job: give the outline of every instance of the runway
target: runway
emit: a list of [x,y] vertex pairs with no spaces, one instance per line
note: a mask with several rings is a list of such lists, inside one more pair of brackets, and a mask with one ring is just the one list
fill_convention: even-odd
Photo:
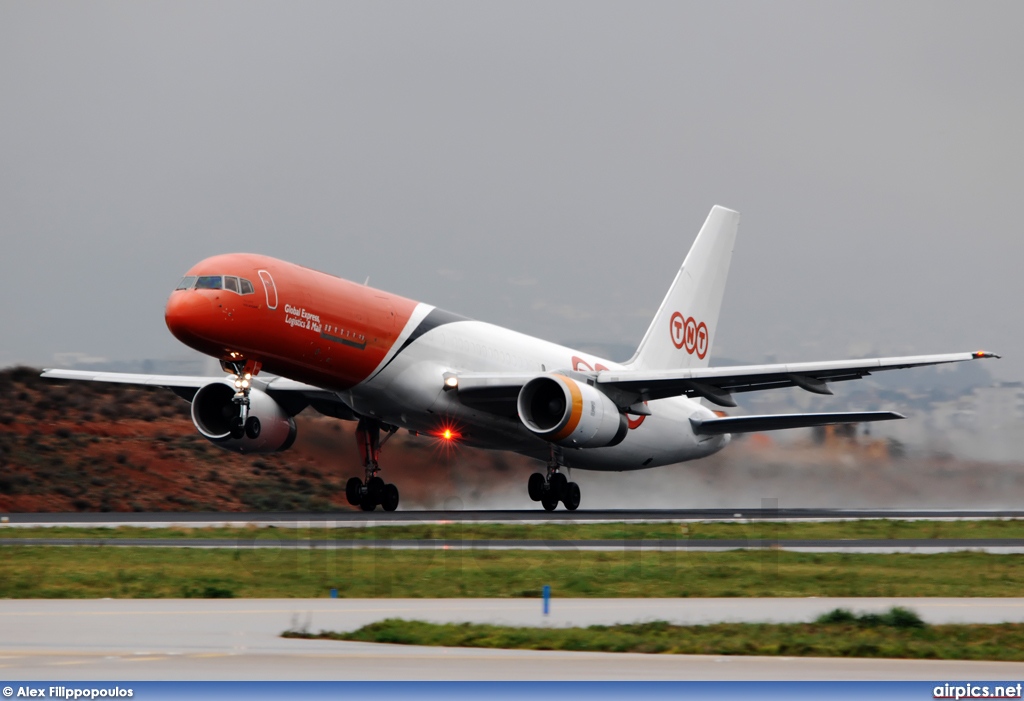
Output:
[[549,626],[584,625],[659,620],[690,624],[723,621],[805,622],[840,606],[860,612],[883,611],[894,605],[908,606],[930,623],[1024,621],[1024,599],[553,599],[549,617],[545,618],[538,599],[298,599],[226,600],[0,600],[0,676],[10,679],[61,681],[171,679],[433,680],[476,679],[511,680],[764,680],[797,679],[959,680],[978,679],[1018,681],[1024,677],[1024,663],[948,661],[688,656],[434,648],[280,638],[284,629],[351,630],[376,620],[397,616],[437,622],[473,622]]
[[334,539],[272,538],[261,532],[259,537],[230,539],[204,538],[0,538],[0,546],[191,548],[224,549],[300,549],[323,550],[377,549],[396,550],[461,550],[484,551],[517,550],[556,552],[600,551],[605,552],[648,551],[720,552],[742,549],[767,549],[799,552],[892,553],[911,553],[926,554],[965,551],[974,551],[998,554],[1024,554],[1024,539],[848,539],[838,540],[691,539],[686,538],[637,540],[627,539],[553,540],[510,539],[502,540],[467,539]]
[[544,511],[539,507],[535,510],[454,511],[345,511],[324,513],[208,512],[166,512],[112,513],[90,512],[66,513],[0,513],[0,521],[6,526],[110,526],[161,527],[184,526],[194,527],[267,526],[308,528],[359,527],[390,525],[466,523],[576,523],[726,521],[769,520],[792,521],[815,521],[877,519],[923,520],[988,519],[1009,519],[1024,518],[1023,510],[824,509],[741,508],[731,509],[685,509]]

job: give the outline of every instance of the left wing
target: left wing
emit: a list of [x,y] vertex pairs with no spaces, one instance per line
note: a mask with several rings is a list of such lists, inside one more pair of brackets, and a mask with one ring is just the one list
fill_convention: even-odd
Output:
[[[962,353],[799,363],[697,368],[649,371],[635,371],[628,368],[601,371],[589,377],[623,410],[638,414],[648,413],[642,402],[676,396],[702,397],[719,406],[736,407],[732,393],[756,391],[794,386],[817,394],[833,394],[827,383],[861,378],[875,372],[1000,357],[992,353],[979,351]],[[516,402],[520,388],[537,374],[519,373],[492,374],[469,373],[456,375],[459,400],[465,404],[500,415],[516,416]],[[580,376],[578,372],[568,374]]]
[[630,397],[636,397],[635,401],[647,401],[674,396],[699,396],[721,406],[736,407],[731,393],[755,391],[796,386],[813,393],[833,394],[827,383],[861,378],[875,372],[999,357],[992,353],[979,351],[970,353],[963,353],[785,364],[758,365],[633,372],[628,370],[611,370],[598,373],[597,384]]

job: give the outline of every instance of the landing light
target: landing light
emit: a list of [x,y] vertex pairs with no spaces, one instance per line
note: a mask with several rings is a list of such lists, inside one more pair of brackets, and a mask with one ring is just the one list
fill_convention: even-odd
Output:
[[445,390],[449,390],[456,389],[459,383],[457,376],[449,373],[445,373],[443,382]]

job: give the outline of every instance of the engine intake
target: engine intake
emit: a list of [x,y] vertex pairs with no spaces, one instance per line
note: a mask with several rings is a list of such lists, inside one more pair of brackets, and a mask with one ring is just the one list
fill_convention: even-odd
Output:
[[616,445],[624,439],[628,430],[628,421],[606,394],[590,385],[559,374],[551,373],[531,379],[520,390],[517,403],[519,417],[525,426],[541,438],[560,445],[581,448],[606,447]]
[[283,451],[292,446],[296,436],[296,424],[290,415],[269,395],[255,388],[250,390],[248,415],[258,420],[260,429],[255,439],[247,435],[234,439],[231,434],[231,422],[239,413],[239,407],[232,401],[236,389],[226,381],[217,381],[204,386],[197,391],[192,401],[191,413],[194,424],[201,435],[223,449],[243,453],[267,453]]

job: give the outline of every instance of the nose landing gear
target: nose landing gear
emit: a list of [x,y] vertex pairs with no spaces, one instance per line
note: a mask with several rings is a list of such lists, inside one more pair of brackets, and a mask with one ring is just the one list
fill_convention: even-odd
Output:
[[547,475],[536,473],[531,474],[528,483],[528,492],[531,499],[540,502],[546,511],[554,511],[561,500],[567,510],[574,511],[578,508],[581,498],[580,488],[577,483],[568,481],[567,477],[562,473],[554,451],[552,451],[552,458],[547,467]]
[[379,460],[381,446],[393,435],[397,432],[397,427],[387,426],[387,433],[382,440],[380,436],[382,425],[379,421],[363,418],[357,424],[356,435],[365,471],[365,483],[358,477],[351,477],[346,484],[346,499],[354,506],[358,506],[365,511],[373,511],[379,503],[385,511],[395,511],[399,503],[399,492],[394,484],[387,483],[378,475],[380,471]]
[[261,432],[261,424],[259,418],[255,416],[249,416],[251,382],[253,377],[258,374],[262,364],[256,361],[250,360],[244,363],[234,362],[223,364],[224,369],[230,372],[235,376],[234,385],[236,392],[231,401],[238,407],[238,415],[232,419],[230,426],[231,438],[240,439],[246,436],[251,439],[257,439]]

